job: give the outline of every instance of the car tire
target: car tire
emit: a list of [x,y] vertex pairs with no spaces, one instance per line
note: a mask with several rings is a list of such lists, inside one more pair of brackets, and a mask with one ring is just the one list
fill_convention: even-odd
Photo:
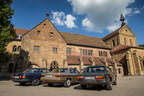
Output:
[[40,84],[40,80],[38,79],[36,79],[32,81],[32,85],[34,86],[38,86]]
[[82,89],[86,89],[87,87],[87,85],[84,85],[82,84],[80,85]]
[[112,90],[112,83],[110,81],[106,86],[107,91],[108,90]]
[[26,85],[26,84],[27,83],[23,82],[18,83],[23,86]]
[[69,79],[67,79],[64,84],[65,87],[70,87],[71,85],[71,80]]

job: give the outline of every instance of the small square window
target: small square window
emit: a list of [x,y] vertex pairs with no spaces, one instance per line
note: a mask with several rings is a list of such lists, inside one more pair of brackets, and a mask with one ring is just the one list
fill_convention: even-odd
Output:
[[53,53],[56,54],[58,53],[58,48],[53,48]]
[[40,46],[34,46],[34,51],[39,51],[40,50]]

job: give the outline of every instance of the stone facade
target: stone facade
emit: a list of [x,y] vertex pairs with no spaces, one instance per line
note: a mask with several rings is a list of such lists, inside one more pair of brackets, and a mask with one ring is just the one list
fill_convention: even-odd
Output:
[[119,74],[124,75],[143,75],[144,73],[143,65],[144,61],[143,63],[144,52],[144,48],[140,47],[139,48],[136,41],[136,37],[134,33],[135,32],[132,32],[130,28],[125,24],[126,25],[124,25],[120,28],[114,32],[110,34],[103,38],[103,39],[106,43],[112,47],[112,52],[111,50],[112,56],[115,60],[116,61],[121,63],[122,64],[121,68],[123,69],[119,70],[122,72]]
[[[111,69],[113,65],[117,68],[117,72],[118,76],[129,75],[143,75],[144,73],[144,48],[140,47],[138,47],[136,40],[136,36],[126,24],[122,24],[120,28],[104,37],[103,39],[99,39],[95,37],[91,37],[77,34],[71,34],[66,32],[66,34],[58,31],[48,18],[47,18],[31,30],[17,29],[16,32],[19,36],[23,35],[22,41],[20,37],[18,40],[9,43],[7,47],[7,51],[13,54],[19,54],[19,49],[21,49],[28,53],[28,58],[32,65],[32,67],[52,68],[67,68],[69,67],[76,68],[80,71],[84,69],[85,67],[104,63],[105,65],[109,65]],[[11,63],[15,63],[11,60],[7,66],[3,66],[2,68],[6,73],[9,68],[8,68]]]
[[[80,58],[87,57],[85,58],[94,57],[100,57],[98,52],[105,52],[107,58],[111,58],[110,52],[110,48],[98,48],[90,47],[82,45],[83,46],[77,45],[72,45],[74,44],[69,45],[66,40],[66,39],[63,38],[62,34],[58,31],[56,29],[49,19],[47,19],[38,25],[33,29],[25,34],[24,35],[22,39],[22,49],[29,52],[30,62],[35,65],[32,67],[39,67],[46,68],[46,67],[50,69],[54,67],[59,68],[66,68],[71,67],[76,68],[79,70],[83,69],[86,65],[82,66],[83,64],[83,59]],[[80,61],[79,64],[68,64],[69,62],[67,58],[69,57],[67,56],[79,56],[79,60],[77,61]],[[91,50],[92,52],[91,56],[82,56],[81,50],[83,49],[87,50]],[[67,48],[69,48],[71,52],[70,53],[69,55],[67,52]],[[104,45],[106,45],[101,39],[100,42],[104,43]],[[73,35],[75,34],[69,34],[69,36]],[[104,56],[102,56],[101,57],[106,57]],[[68,37],[70,38],[72,37]],[[96,40],[95,42],[97,42]]]

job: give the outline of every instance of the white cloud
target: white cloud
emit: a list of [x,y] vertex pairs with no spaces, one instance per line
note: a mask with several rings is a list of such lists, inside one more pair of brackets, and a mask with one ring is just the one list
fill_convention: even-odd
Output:
[[76,27],[75,23],[73,22],[77,19],[75,17],[69,14],[67,15],[66,16],[66,21],[64,21],[65,25],[69,28],[73,28]]
[[79,15],[85,15],[86,17],[83,21],[82,19],[82,24],[87,30],[95,32],[101,32],[105,29],[112,30],[117,28],[115,27],[118,27],[120,23],[118,22],[120,17],[121,12],[122,13],[126,16],[126,15],[130,15],[132,12],[132,8],[128,8],[128,7],[132,2],[133,4],[135,0],[67,0],[69,1],[73,8],[73,12],[74,12]]
[[63,26],[64,24],[64,22],[63,22],[65,19],[65,13],[63,12],[52,12],[52,16],[53,14],[52,18],[53,18],[52,22],[58,25]]
[[108,31],[111,32],[115,31],[116,29],[120,27],[120,23],[116,23],[112,25],[107,27]]
[[76,18],[70,14],[66,15],[65,14],[64,12],[52,12],[52,22],[60,26],[65,26],[69,28],[73,28],[76,27],[75,20],[76,22]]
[[133,14],[140,14],[141,12],[141,10],[140,10],[136,8],[135,8],[133,12]]

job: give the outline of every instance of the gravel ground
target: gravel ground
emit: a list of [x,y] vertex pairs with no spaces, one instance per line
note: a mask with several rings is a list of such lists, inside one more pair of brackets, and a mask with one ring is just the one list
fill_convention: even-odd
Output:
[[62,86],[44,87],[42,85],[36,86],[19,86],[19,84],[17,84],[9,80],[10,81],[0,81],[0,96],[144,96],[144,76],[135,76],[131,77],[119,77],[118,80],[118,84],[117,86],[113,86],[113,90],[112,91],[108,91],[101,87],[91,87],[85,90],[81,89],[79,85],[74,85],[69,88],[66,88]]

